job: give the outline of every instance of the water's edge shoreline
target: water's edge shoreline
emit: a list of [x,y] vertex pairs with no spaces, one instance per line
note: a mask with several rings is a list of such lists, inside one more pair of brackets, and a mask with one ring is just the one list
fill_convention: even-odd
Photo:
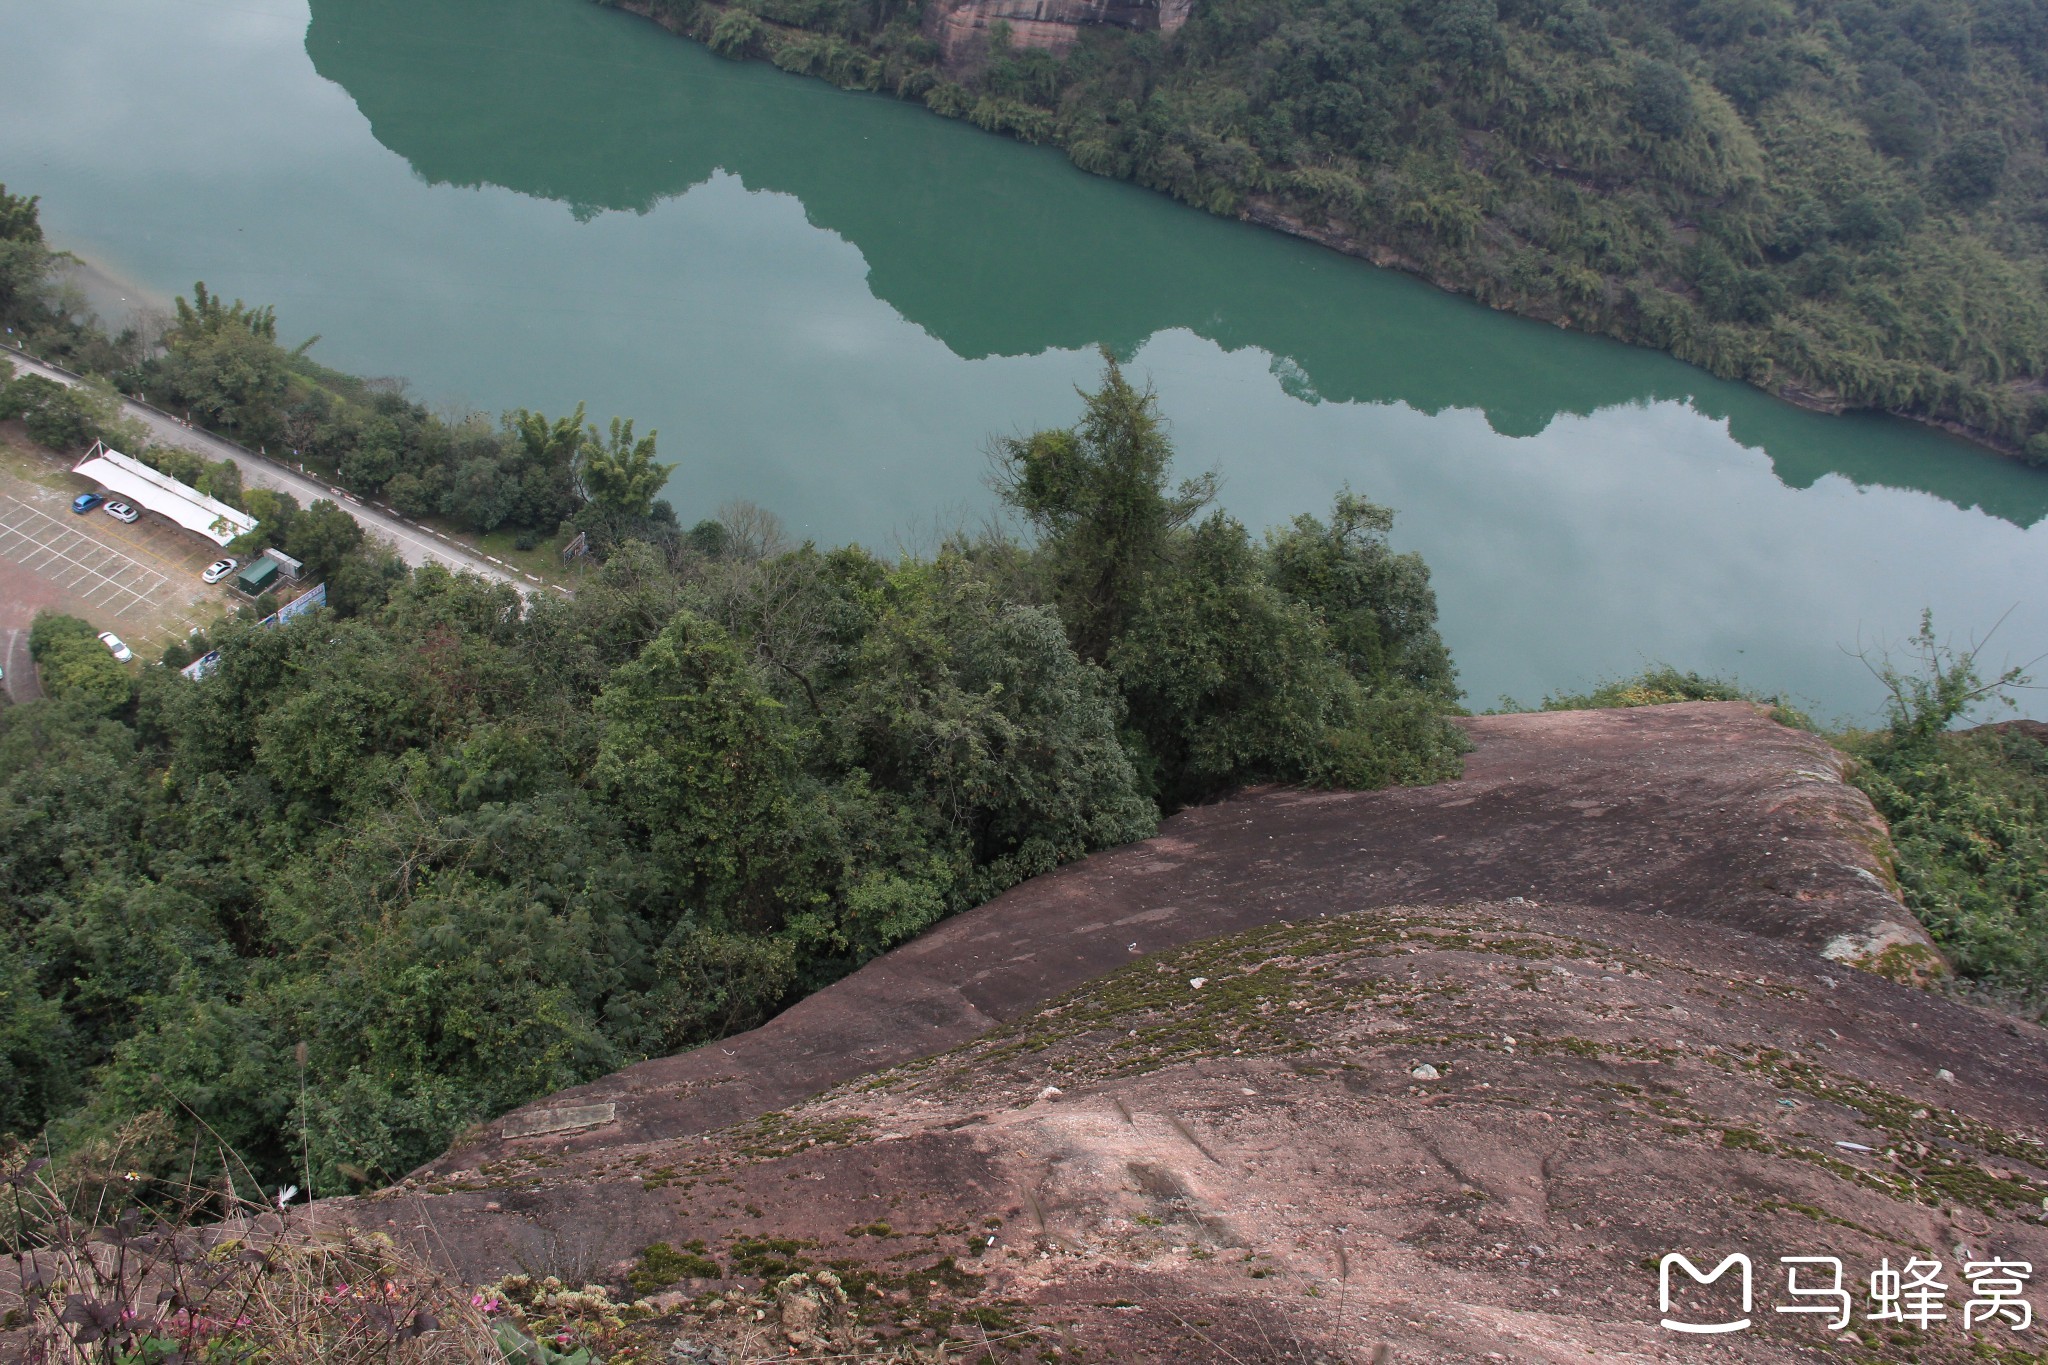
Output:
[[[1539,306],[1505,307],[1479,299],[1473,285],[1436,273],[1387,244],[1363,239],[1350,233],[1314,226],[1291,214],[1269,196],[1250,196],[1235,214],[1221,214],[1124,177],[1121,182],[1167,197],[1189,209],[1282,233],[1378,268],[1400,271],[1480,307],[1656,352],[1712,375],[1712,370],[1640,337],[1612,328],[1585,328],[1567,313]],[[1898,408],[1854,405],[1827,390],[1790,381],[1775,385],[1744,376],[1714,376],[1745,384],[1797,408],[1832,416],[1858,411],[1879,413],[1939,430],[2028,468],[2033,466],[2015,443],[1961,422]],[[595,0],[596,4],[645,19],[673,35],[706,46],[704,13],[725,14],[730,6],[702,0],[696,22],[684,22],[658,10],[657,0]],[[864,91],[898,100],[950,121],[973,122],[962,114],[947,113],[922,101],[881,89]],[[760,20],[762,29],[791,34],[807,32]],[[1068,152],[1056,134],[1042,144]],[[1001,129],[981,129],[999,135],[1016,136]],[[804,76],[836,85],[824,76]]]

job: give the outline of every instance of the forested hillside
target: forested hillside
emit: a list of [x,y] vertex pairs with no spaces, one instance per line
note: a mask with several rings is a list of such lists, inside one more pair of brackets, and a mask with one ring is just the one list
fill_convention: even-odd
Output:
[[[1037,540],[959,539],[925,560],[782,544],[770,516],[743,506],[678,533],[672,519],[648,518],[569,599],[400,567],[375,545],[341,550],[334,607],[277,629],[229,619],[212,632],[220,664],[198,683],[167,667],[119,668],[82,622],[44,615],[33,634],[50,700],[0,710],[0,1131],[87,1162],[118,1132],[125,1165],[212,1163],[223,1142],[266,1179],[333,1192],[391,1179],[441,1150],[460,1128],[542,1094],[745,1027],[950,914],[1084,853],[1150,835],[1161,813],[1259,779],[1357,787],[1454,775],[1463,741],[1445,718],[1458,695],[1423,564],[1386,546],[1390,514],[1353,495],[1260,539],[1209,505],[1209,480],[1174,482],[1154,403],[1110,365],[1075,426],[1004,443],[997,459],[1005,493]],[[570,461],[581,484],[615,443],[590,441]]]
[[1413,269],[1491,304],[1669,350],[1724,377],[1742,378],[1813,404],[1875,407],[1943,421],[2047,464],[2048,264],[2048,0],[1200,0],[1176,34],[1084,27],[1067,53],[1018,49],[999,19],[986,52],[942,67],[928,11],[882,0],[602,0],[645,12],[731,56],[754,55],[849,86],[891,91],[996,131],[1063,146],[1084,170],[1136,181],[1213,211],[1282,225]]

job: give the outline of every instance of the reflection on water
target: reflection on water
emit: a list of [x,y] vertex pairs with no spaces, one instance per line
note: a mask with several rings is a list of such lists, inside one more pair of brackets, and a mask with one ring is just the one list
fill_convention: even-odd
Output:
[[975,524],[991,505],[980,448],[988,435],[1071,420],[1105,342],[1155,384],[1186,467],[1221,469],[1227,508],[1256,528],[1320,507],[1346,483],[1397,510],[1396,543],[1428,558],[1461,674],[1475,704],[1569,689],[1659,660],[1793,691],[1829,715],[1870,715],[1879,689],[1849,650],[1910,634],[1925,605],[1948,630],[1980,633],[2018,603],[1994,650],[2026,659],[2048,647],[2048,479],[1909,423],[1808,414],[1659,356],[1491,313],[1406,278],[1077,172],[1062,159],[890,101],[723,59],[589,0],[101,0],[0,8],[0,178],[40,194],[51,237],[162,299],[195,281],[275,307],[289,342],[321,333],[317,357],[346,370],[410,376],[423,402],[627,415],[660,430],[674,504],[690,520],[737,496],[757,500],[821,543],[931,544],[940,525]]
[[431,184],[494,185],[565,204],[583,219],[605,211],[642,212],[727,170],[749,187],[794,194],[812,223],[842,235],[862,252],[873,292],[963,358],[1030,355],[1107,343],[1126,357],[1159,332],[1182,328],[1230,350],[1252,347],[1276,357],[1274,372],[1289,393],[1312,400],[1404,404],[1426,414],[1477,408],[1502,436],[1536,436],[1563,414],[1582,416],[1622,405],[1678,400],[1727,425],[1731,438],[1767,453],[1780,480],[1798,489],[1836,473],[1858,485],[1917,489],[2026,527],[2048,515],[2048,478],[1934,431],[1874,416],[1841,419],[1805,412],[1661,356],[1494,314],[1408,279],[1252,228],[1204,217],[1145,192],[1077,175],[1056,153],[1013,146],[993,156],[969,133],[895,101],[842,93],[755,65],[700,60],[680,70],[673,40],[633,17],[571,0],[313,0],[305,47],[317,70],[350,93],[378,138]]

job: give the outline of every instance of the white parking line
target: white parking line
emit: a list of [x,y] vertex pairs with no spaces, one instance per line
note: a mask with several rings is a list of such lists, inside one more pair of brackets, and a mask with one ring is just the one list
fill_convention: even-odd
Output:
[[[114,610],[116,615],[125,615],[136,607],[150,604],[156,592],[170,584],[167,576],[69,526],[9,494],[5,500],[14,506],[0,516],[0,552],[24,567],[59,581],[70,592],[93,580],[99,581],[81,594],[88,606],[110,605],[121,593],[132,599]],[[55,566],[59,560],[78,572],[68,574]],[[136,575],[140,589],[123,579]],[[100,567],[78,556],[93,556]],[[107,592],[105,603],[94,600]]]

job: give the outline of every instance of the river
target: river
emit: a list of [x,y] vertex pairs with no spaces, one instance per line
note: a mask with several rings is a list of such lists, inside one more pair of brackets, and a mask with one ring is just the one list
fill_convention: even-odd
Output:
[[737,497],[768,505],[801,537],[915,549],[992,513],[984,450],[991,436],[1071,421],[1105,342],[1157,389],[1186,471],[1219,468],[1228,509],[1257,528],[1325,507],[1344,484],[1397,509],[1396,543],[1427,556],[1470,704],[1535,698],[1663,661],[1785,691],[1829,718],[1870,718],[1883,695],[1858,654],[1903,642],[1928,607],[1945,633],[1969,639],[2006,617],[1985,658],[2027,660],[2048,648],[2048,477],[1902,420],[1810,414],[1658,355],[1494,313],[1406,277],[1075,171],[1058,153],[1013,143],[898,102],[727,60],[589,0],[0,0],[0,180],[42,197],[46,231],[157,306],[194,283],[276,307],[287,345],[318,333],[317,358],[356,373],[405,376],[429,405],[633,416],[679,465],[668,492],[686,523]]

